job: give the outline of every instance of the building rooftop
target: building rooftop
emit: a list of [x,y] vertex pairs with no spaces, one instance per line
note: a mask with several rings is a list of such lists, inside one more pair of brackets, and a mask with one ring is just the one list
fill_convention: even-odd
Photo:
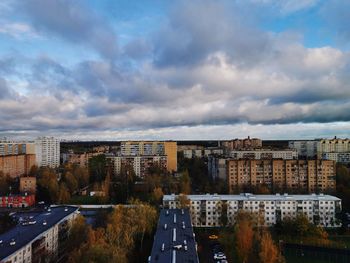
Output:
[[154,241],[151,255],[149,263],[178,263],[182,262],[195,263],[199,263],[198,258],[193,230],[188,209],[161,209],[157,230],[154,239]]
[[[334,196],[321,194],[317,195],[316,194],[302,195],[277,194],[275,195],[256,195],[248,193],[243,193],[239,195],[222,195],[214,194],[192,195],[187,195],[188,198],[193,201],[200,200],[214,201],[219,200],[235,201],[240,200],[245,201],[249,200],[274,201],[304,200],[315,201],[321,200],[334,201],[340,201],[342,200]],[[173,194],[169,195],[163,195],[163,201],[174,201],[177,195]]]
[[[21,213],[17,213],[13,215],[18,219],[19,223],[8,231],[0,235],[0,260],[4,259],[23,247],[40,236],[44,232],[63,220],[69,215],[77,211],[79,207],[65,206],[61,206],[52,208],[51,207],[51,211],[47,210],[41,212]],[[11,245],[9,243],[15,240],[15,244]],[[24,222],[31,222],[30,224],[24,225]]]

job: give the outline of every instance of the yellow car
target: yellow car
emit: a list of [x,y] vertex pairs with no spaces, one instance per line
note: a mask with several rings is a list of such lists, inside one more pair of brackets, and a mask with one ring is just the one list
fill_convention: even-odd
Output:
[[212,240],[214,240],[218,239],[218,236],[216,235],[210,235],[208,238]]

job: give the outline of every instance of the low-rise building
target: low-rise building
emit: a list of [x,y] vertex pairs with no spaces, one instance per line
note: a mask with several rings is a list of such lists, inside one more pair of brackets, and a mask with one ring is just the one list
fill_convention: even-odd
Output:
[[26,176],[24,177],[20,177],[20,180],[19,189],[21,193],[31,193],[35,194],[36,192],[36,181],[37,183],[36,177]]
[[[188,195],[189,205],[192,223],[196,227],[217,227],[222,226],[222,222],[227,222],[227,225],[233,225],[235,221],[235,217],[239,211],[251,212],[261,219],[260,224],[267,226],[273,225],[288,218],[296,218],[297,215],[302,214],[306,216],[311,223],[325,227],[341,227],[341,222],[337,217],[341,211],[341,199],[333,196],[320,194],[320,195],[313,194],[309,195],[290,195],[286,194],[282,195],[255,195],[251,194],[229,195],[205,194],[207,195]],[[163,204],[165,208],[173,209],[180,207],[180,199],[178,195],[163,195]],[[221,211],[226,211],[225,215]],[[222,220],[224,216],[227,220]]]
[[33,206],[35,203],[35,195],[33,194],[27,195],[29,194],[25,194],[21,195],[16,195],[0,196],[0,207],[15,208],[21,208]]
[[55,207],[42,212],[24,213],[20,213],[15,215],[19,221],[18,225],[6,232],[0,235],[0,262],[13,263],[49,262],[56,262],[59,256],[59,249],[60,247],[66,239],[72,220],[78,215],[78,207]]
[[158,224],[154,239],[151,255],[148,261],[150,263],[180,263],[187,262],[198,263],[197,246],[194,235],[190,215],[188,209],[162,209],[160,213]]

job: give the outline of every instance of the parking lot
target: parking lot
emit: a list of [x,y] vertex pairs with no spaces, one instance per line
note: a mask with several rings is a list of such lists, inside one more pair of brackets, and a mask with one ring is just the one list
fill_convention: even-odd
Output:
[[[225,253],[225,252],[222,245],[214,236],[218,236],[219,234],[217,229],[206,229],[208,230],[195,231],[196,233],[196,240],[198,244],[198,253],[200,262],[209,263],[214,263],[220,262],[225,263],[231,261],[226,261],[225,262],[227,253]],[[216,252],[218,258],[217,260],[214,260],[214,251]],[[223,256],[222,256],[224,253],[225,257],[225,260]],[[212,239],[208,238],[210,237],[214,238]]]

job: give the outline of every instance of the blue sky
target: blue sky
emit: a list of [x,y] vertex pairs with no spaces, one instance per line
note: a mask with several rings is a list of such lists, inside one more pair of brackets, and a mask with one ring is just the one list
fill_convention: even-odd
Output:
[[32,138],[39,135],[53,135],[65,139],[106,139],[111,140],[139,138],[144,139],[222,139],[250,135],[270,139],[307,138],[339,136],[349,138],[350,122],[350,58],[349,51],[350,29],[350,2],[343,0],[248,0],[222,1],[206,0],[176,1],[152,0],[139,1],[123,0],[110,1],[26,0],[5,0],[0,3],[0,136],[19,138]]

